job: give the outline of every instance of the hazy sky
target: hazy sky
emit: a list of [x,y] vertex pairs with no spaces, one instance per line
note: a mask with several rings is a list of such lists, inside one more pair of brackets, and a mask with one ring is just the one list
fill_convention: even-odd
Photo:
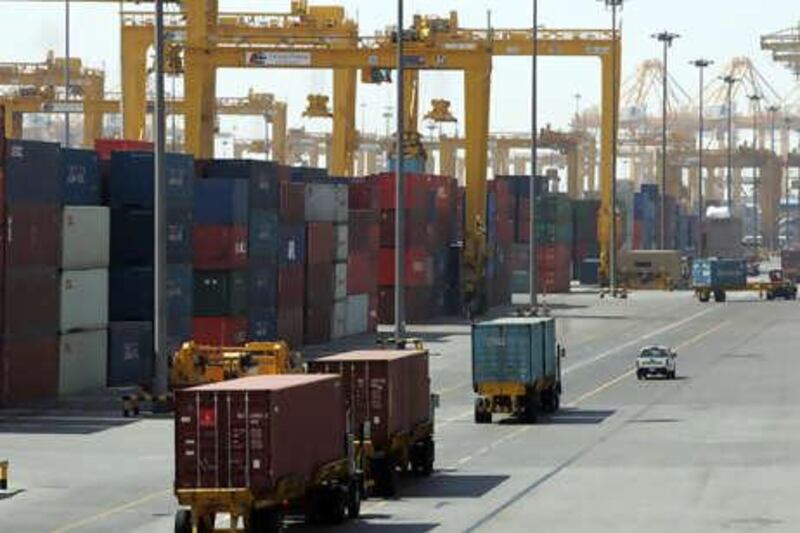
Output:
[[[795,0],[628,0],[622,14],[624,56],[623,77],[628,77],[642,60],[661,56],[661,46],[649,37],[652,33],[666,29],[682,34],[671,51],[672,73],[689,92],[696,93],[697,73],[687,62],[701,55],[717,61],[715,70],[734,56],[749,55],[776,90],[784,96],[795,85],[791,72],[772,63],[769,54],[760,50],[759,36],[788,27],[800,21],[800,4]],[[42,60],[49,48],[64,55],[63,5],[0,0],[0,61]],[[581,93],[584,106],[599,102],[599,67],[595,59],[543,58],[540,63],[540,120],[559,126],[567,125],[575,107],[574,93]],[[300,117],[307,93],[331,91],[331,75],[325,72],[251,70],[219,72],[218,93],[223,96],[244,95],[250,87],[271,92],[290,103],[290,126],[306,126],[310,129],[328,129],[325,121],[306,121]],[[72,6],[72,54],[92,66],[105,67],[113,90],[119,87],[119,40],[117,7],[78,3]],[[526,58],[497,59],[494,66],[491,123],[492,131],[525,131],[529,129],[530,60]],[[531,27],[531,0],[406,0],[408,21],[414,13],[446,15],[450,10],[458,10],[462,27],[485,27],[490,9],[494,27]],[[599,0],[539,0],[541,24],[553,28],[597,28],[610,26],[610,14]],[[344,5],[353,18],[358,18],[364,35],[394,23],[394,0],[331,0],[317,3]],[[432,98],[449,98],[459,119],[463,116],[461,73],[422,74],[422,105],[427,108]],[[368,131],[383,130],[385,108],[393,103],[393,87],[359,87],[359,104],[367,104],[359,113],[359,126],[364,119]],[[253,10],[287,11],[289,0],[219,0],[224,10]]]

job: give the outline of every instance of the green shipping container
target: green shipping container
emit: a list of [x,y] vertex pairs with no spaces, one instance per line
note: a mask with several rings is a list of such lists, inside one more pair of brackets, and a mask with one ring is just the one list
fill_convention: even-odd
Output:
[[217,271],[197,270],[194,276],[194,316],[199,317],[242,316],[247,314],[247,276],[246,271]]

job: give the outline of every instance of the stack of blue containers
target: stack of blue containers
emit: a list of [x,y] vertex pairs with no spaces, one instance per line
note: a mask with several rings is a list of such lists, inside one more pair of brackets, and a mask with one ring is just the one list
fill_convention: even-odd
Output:
[[[154,195],[155,187],[153,154],[148,152],[116,152],[112,154],[108,199],[111,210],[111,259],[109,301],[109,352],[108,381],[111,386],[149,383],[153,369],[154,263]],[[192,282],[192,205],[194,185],[194,163],[190,155],[168,154],[166,158],[167,278],[167,321],[168,353],[172,352],[183,342],[191,338]]]

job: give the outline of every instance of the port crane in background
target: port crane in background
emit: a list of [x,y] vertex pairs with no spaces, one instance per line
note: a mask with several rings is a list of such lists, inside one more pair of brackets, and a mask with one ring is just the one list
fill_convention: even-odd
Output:
[[[217,68],[259,68],[332,69],[334,73],[333,108],[334,118],[330,170],[335,175],[352,175],[356,136],[355,130],[357,71],[369,71],[370,78],[395,67],[396,30],[366,38],[359,37],[356,24],[345,17],[344,8],[307,5],[304,1],[293,2],[289,14],[249,14],[219,13],[217,3],[192,1],[182,4],[182,12],[166,20],[168,39],[184,43],[187,150],[197,157],[212,157],[215,80]],[[454,14],[448,19],[417,17],[413,29],[403,31],[410,72],[422,70],[463,71],[465,80],[467,196],[465,238],[465,293],[482,298],[486,252],[482,229],[485,224],[486,177],[492,58],[496,56],[529,56],[533,53],[532,32],[521,29],[458,29]],[[613,46],[611,30],[550,30],[540,31],[540,55],[597,57],[601,59],[603,107],[601,150],[602,204],[598,231],[601,244],[601,275],[607,275],[611,218],[612,134],[612,88],[619,85],[619,71],[614,79],[611,54],[621,55],[621,46]],[[124,117],[126,136],[142,129],[145,97],[147,52],[153,40],[152,15],[124,13],[122,26]]]

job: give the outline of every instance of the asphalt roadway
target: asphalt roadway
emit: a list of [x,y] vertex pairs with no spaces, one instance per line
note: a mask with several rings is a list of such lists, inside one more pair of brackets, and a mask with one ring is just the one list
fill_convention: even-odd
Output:
[[[490,426],[473,424],[468,324],[453,322],[414,328],[432,352],[432,380],[442,402],[437,414],[437,471],[430,479],[404,479],[397,499],[365,501],[362,519],[335,530],[413,533],[430,531],[665,532],[800,532],[800,432],[800,305],[795,302],[765,302],[750,294],[732,295],[726,304],[700,304],[688,293],[638,292],[626,300],[602,300],[590,293],[548,297],[561,342],[566,348],[564,409],[533,424],[501,419]],[[104,398],[76,398],[52,407],[0,412],[0,456],[11,460],[11,489],[0,497],[0,532],[130,531],[143,532],[171,531],[176,504],[172,496],[172,422],[167,418],[121,419],[114,403]],[[639,347],[656,342],[678,348],[678,380],[638,381],[630,370]],[[289,523],[288,530],[304,530],[303,523]]]

